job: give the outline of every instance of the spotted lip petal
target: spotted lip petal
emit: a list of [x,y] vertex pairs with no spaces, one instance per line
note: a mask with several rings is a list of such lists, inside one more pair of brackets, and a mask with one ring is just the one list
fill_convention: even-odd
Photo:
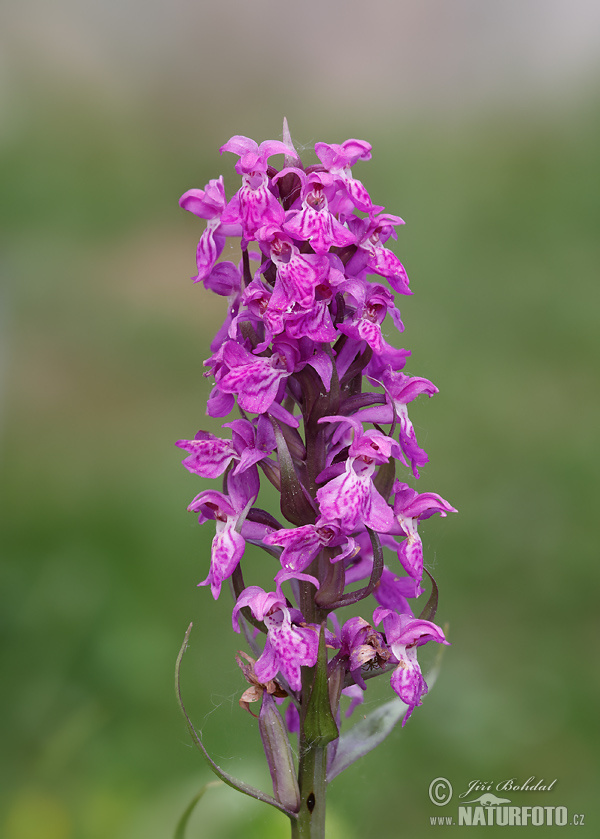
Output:
[[405,704],[409,706],[406,714],[403,719],[402,725],[404,726],[415,708],[422,704],[422,697],[427,693],[428,688],[416,659],[416,651],[409,650],[402,654],[397,654],[399,665],[393,672],[390,681],[391,686]]
[[375,488],[371,478],[372,472],[359,475],[353,467],[357,458],[349,458],[344,473],[330,481],[316,493],[322,517],[332,520],[338,519],[346,532],[350,535],[361,523],[378,532],[386,532],[393,524],[392,511]]
[[198,586],[210,585],[212,594],[215,600],[219,597],[223,581],[227,580],[233,573],[243,555],[245,548],[245,539],[235,530],[236,518],[228,518],[227,523],[217,522],[217,531],[211,546],[211,562],[209,574],[204,581],[200,582]]
[[226,482],[229,495],[213,490],[209,490],[199,493],[188,506],[188,510],[199,513],[199,523],[203,523],[211,519],[216,522],[216,532],[212,541],[210,569],[207,578],[198,585],[210,585],[213,597],[218,599],[223,582],[233,574],[245,550],[245,540],[239,531],[246,514],[257,496],[259,487],[258,475],[254,466],[254,471],[248,470],[242,475],[236,476],[229,474]]
[[280,617],[276,615],[266,617],[265,621],[268,631],[267,641],[265,645],[265,651],[257,663],[256,670],[257,676],[264,679],[268,673],[273,673],[267,678],[273,678],[279,670],[284,676],[292,689],[297,690],[301,689],[301,666],[312,666],[316,663],[318,648],[318,633],[313,629],[292,626],[288,610],[284,608]]
[[394,235],[394,226],[405,223],[400,217],[383,214],[371,216],[367,219],[361,219],[355,216],[350,219],[349,227],[355,235],[358,246],[358,250],[349,262],[347,267],[350,272],[356,275],[362,270],[382,276],[386,279],[394,291],[403,294],[411,295],[408,277],[404,267],[397,256],[383,245],[390,236]]
[[302,200],[301,208],[289,210],[286,214],[283,229],[293,238],[300,241],[308,240],[317,255],[327,254],[331,246],[346,247],[356,242],[356,236],[336,218],[329,210],[327,193],[331,194],[331,183],[328,178],[318,173],[314,173],[304,180],[301,196]]
[[221,374],[218,380],[219,391],[237,396],[240,407],[254,413],[264,414],[271,406],[277,395],[281,381],[290,374],[281,355],[267,357],[254,355],[232,341],[225,343],[223,358],[227,370]]

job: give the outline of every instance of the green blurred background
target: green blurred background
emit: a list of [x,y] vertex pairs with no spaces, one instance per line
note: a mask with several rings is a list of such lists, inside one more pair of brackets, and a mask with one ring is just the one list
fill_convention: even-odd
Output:
[[[461,513],[422,525],[427,563],[441,587],[440,621],[448,621],[451,641],[438,683],[406,728],[336,780],[330,790],[330,837],[428,837],[431,817],[447,813],[431,804],[427,792],[431,779],[445,775],[458,793],[473,780],[558,779],[552,793],[513,794],[513,804],[563,805],[587,818],[577,834],[598,835],[598,784],[598,375],[599,69],[600,13],[587,2],[383,2],[369,12],[355,0],[327,3],[155,2],[27,1],[6,6],[0,89],[2,434],[2,757],[0,835],[9,839],[157,839],[171,836],[182,808],[211,776],[189,741],[173,695],[173,666],[186,626],[195,622],[182,680],[188,708],[216,759],[231,772],[268,788],[255,722],[236,705],[244,686],[232,656],[241,641],[230,629],[230,604],[195,586],[206,573],[211,527],[199,528],[185,506],[207,484],[186,473],[174,440],[217,425],[203,416],[209,383],[201,376],[209,342],[223,314],[222,302],[190,283],[201,222],[178,209],[179,194],[223,172],[230,195],[236,188],[233,156],[219,157],[218,147],[236,132],[261,140],[280,137],[283,114],[299,147],[355,136],[373,142],[374,159],[355,168],[377,202],[406,219],[396,249],[408,270],[415,296],[399,301],[406,327],[401,343],[413,352],[407,372],[433,379],[441,394],[410,406],[419,437],[431,457],[418,487],[446,496]],[[279,837],[288,835],[285,817],[224,787],[209,790],[189,825],[189,838]],[[368,708],[390,692],[383,683],[370,691]]]

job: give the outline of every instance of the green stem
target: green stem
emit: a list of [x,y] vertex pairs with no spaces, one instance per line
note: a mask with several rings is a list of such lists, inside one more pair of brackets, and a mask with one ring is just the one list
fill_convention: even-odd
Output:
[[313,668],[302,668],[302,707],[299,740],[299,769],[298,778],[301,801],[297,820],[292,821],[292,839],[325,839],[326,787],[326,758],[327,746],[308,741],[305,727],[306,715],[314,685],[317,667]]
[[325,839],[326,789],[326,764],[327,746],[308,745],[301,743],[299,775],[299,783],[301,798],[301,803],[297,819],[292,821],[292,839]]
[[327,748],[328,744],[339,737],[339,732],[331,708],[325,635],[323,622],[320,633],[318,658],[315,667],[302,669],[302,695],[299,744],[299,769],[298,782],[300,794],[300,808],[296,819],[292,824],[292,839],[325,839]]
[[[327,745],[339,736],[331,706],[328,678],[328,664],[324,630],[328,609],[322,609],[315,601],[315,590],[311,583],[299,582],[299,606],[306,622],[321,624],[318,659],[314,667],[303,667],[300,703],[299,761],[298,780],[300,795],[300,807],[296,819],[291,820],[291,839],[325,839],[327,750]],[[330,413],[331,399],[319,410],[315,406],[316,393],[309,406],[305,399],[304,422],[304,432],[306,452],[307,488],[312,498],[316,499],[317,489],[316,478],[325,466],[324,431],[317,421],[319,416]],[[324,583],[325,577],[320,571],[320,565],[329,566],[329,554],[325,549],[310,565],[307,571]],[[339,383],[334,362],[332,380],[335,384],[335,411],[339,404]],[[336,698],[336,708],[339,701],[339,694]]]

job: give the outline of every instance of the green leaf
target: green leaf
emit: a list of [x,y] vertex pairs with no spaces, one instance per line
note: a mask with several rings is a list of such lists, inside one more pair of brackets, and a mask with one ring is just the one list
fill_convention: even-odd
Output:
[[281,478],[281,497],[280,506],[282,514],[289,522],[298,526],[314,523],[316,516],[316,512],[306,496],[295,469],[294,464],[285,439],[278,422],[272,418],[276,441]]
[[432,621],[436,613],[438,605],[438,590],[437,585],[432,575],[424,567],[424,569],[431,581],[432,585],[432,589],[428,600],[418,618],[419,619]]
[[358,759],[377,747],[392,731],[397,723],[407,712],[408,706],[400,700],[396,698],[379,707],[357,723],[347,732],[341,736],[333,762],[327,774],[327,782],[331,781]]
[[320,632],[318,654],[313,685],[308,704],[303,724],[304,736],[308,746],[323,747],[339,737],[339,732],[331,708],[328,683],[327,668],[327,656],[324,627],[322,623]]
[[293,759],[292,751],[286,726],[279,712],[272,696],[265,690],[263,694],[261,710],[259,716],[259,731],[272,780],[274,793],[277,800],[290,810],[297,812],[300,806],[300,794]]
[[207,789],[221,785],[222,781],[211,781],[204,785],[192,800],[183,813],[177,825],[174,835],[174,839],[185,839],[185,831],[190,817],[198,802],[200,801]]

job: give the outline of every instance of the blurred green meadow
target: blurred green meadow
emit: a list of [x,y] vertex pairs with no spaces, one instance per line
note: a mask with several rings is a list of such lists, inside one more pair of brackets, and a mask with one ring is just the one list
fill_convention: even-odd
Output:
[[[273,107],[236,121],[233,113],[205,128],[198,114],[187,131],[183,115],[121,110],[72,88],[48,99],[42,86],[31,86],[18,127],[2,139],[2,351],[4,355],[2,466],[2,757],[0,835],[9,839],[158,839],[171,836],[187,802],[212,777],[188,737],[173,694],[173,665],[189,621],[195,623],[182,671],[183,698],[212,755],[227,770],[268,789],[256,722],[237,705],[245,686],[232,657],[242,640],[232,632],[226,591],[218,603],[197,582],[206,576],[212,528],[200,528],[185,506],[208,483],[183,470],[174,440],[219,427],[203,413],[209,387],[201,367],[224,306],[190,281],[202,222],[178,209],[179,194],[223,172],[230,195],[236,185],[232,155],[220,159],[217,147],[235,132],[260,140],[280,137],[282,114]],[[355,167],[376,202],[407,220],[394,247],[407,267],[415,296],[398,300],[407,331],[389,339],[413,351],[406,371],[433,379],[441,393],[410,406],[420,442],[430,454],[418,488],[438,492],[458,508],[460,514],[422,525],[427,563],[440,586],[439,622],[448,622],[450,641],[437,684],[408,725],[331,784],[328,837],[429,837],[431,817],[443,814],[427,798],[431,779],[446,776],[458,793],[473,780],[558,779],[552,793],[515,794],[513,803],[562,805],[585,816],[588,836],[598,822],[599,557],[597,524],[600,396],[598,385],[600,106],[594,97],[563,109],[510,108],[462,117],[388,116],[377,121],[358,114],[286,112],[299,146],[357,136],[373,142],[373,160]],[[287,836],[285,817],[224,787],[208,790],[188,826],[189,839]],[[270,559],[256,553],[257,580],[267,580]],[[390,693],[384,676],[365,708]]]

